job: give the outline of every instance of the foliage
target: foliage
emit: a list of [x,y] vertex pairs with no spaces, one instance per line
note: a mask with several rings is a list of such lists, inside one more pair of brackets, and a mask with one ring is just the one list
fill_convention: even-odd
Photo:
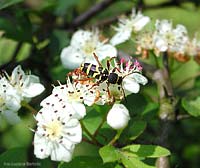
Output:
[[[71,168],[149,168],[158,167],[159,158],[163,158],[170,162],[171,167],[189,167],[198,168],[200,163],[198,157],[200,153],[199,146],[200,139],[198,135],[200,110],[200,98],[199,57],[199,49],[196,56],[185,57],[168,52],[160,52],[159,57],[154,49],[149,50],[147,56],[144,51],[137,55],[138,47],[136,43],[137,32],[132,30],[132,39],[116,46],[118,53],[118,58],[127,58],[130,54],[133,60],[137,59],[143,67],[143,75],[148,78],[148,82],[145,86],[140,85],[140,93],[128,95],[125,99],[116,100],[115,104],[121,102],[129,113],[125,126],[118,130],[111,129],[111,125],[106,121],[107,113],[112,110],[112,106],[108,104],[101,106],[96,104],[92,106],[86,105],[87,116],[78,119],[83,131],[82,142],[76,145],[72,160],[68,162],[54,162],[51,158],[39,159],[34,155],[33,136],[37,124],[34,117],[38,114],[40,107],[47,108],[39,103],[53,92],[52,85],[57,86],[66,83],[66,74],[74,71],[63,67],[60,57],[63,48],[71,45],[71,37],[80,29],[93,32],[95,26],[99,27],[100,40],[106,40],[99,46],[108,45],[107,37],[112,37],[115,33],[113,27],[118,27],[117,18],[122,14],[129,16],[132,8],[134,7],[143,9],[142,14],[150,17],[153,21],[144,28],[143,32],[153,31],[157,19],[167,19],[172,20],[174,29],[176,24],[182,24],[186,26],[190,37],[199,40],[200,15],[199,8],[200,1],[176,1],[172,0],[166,1],[162,0],[156,1],[152,0],[148,1],[113,1],[105,0],[101,1],[77,0],[72,1],[60,0],[1,0],[0,5],[0,70],[11,74],[12,70],[20,64],[24,70],[29,71],[40,77],[40,81],[46,88],[42,95],[32,98],[20,97],[21,107],[18,112],[22,122],[14,126],[8,124],[5,120],[0,120],[0,167],[13,166],[18,167],[29,166],[48,167]],[[107,55],[101,61],[105,68],[108,59]],[[138,84],[144,82],[142,76],[137,76]],[[118,65],[111,61],[111,68]],[[51,103],[55,103],[57,99],[53,99]],[[0,96],[0,106],[2,105]]]

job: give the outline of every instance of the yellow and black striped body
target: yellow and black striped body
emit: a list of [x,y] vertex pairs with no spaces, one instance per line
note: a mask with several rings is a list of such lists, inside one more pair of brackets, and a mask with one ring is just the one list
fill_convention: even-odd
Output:
[[99,83],[106,81],[111,84],[116,84],[121,85],[122,81],[123,78],[116,73],[114,72],[109,73],[109,71],[107,69],[100,66],[95,65],[90,63],[83,63],[82,65],[81,63],[80,70],[85,73],[89,76],[99,80]]
[[84,71],[87,75],[99,80],[101,82],[102,82],[108,79],[108,77],[109,73],[107,69],[100,66],[95,65],[90,63],[83,63],[80,68],[83,73]]

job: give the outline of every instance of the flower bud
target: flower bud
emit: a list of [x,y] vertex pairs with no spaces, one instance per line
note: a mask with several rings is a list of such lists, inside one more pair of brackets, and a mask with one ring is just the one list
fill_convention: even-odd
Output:
[[114,104],[110,111],[108,113],[107,117],[107,121],[108,125],[112,127],[114,129],[121,129],[127,126],[128,122],[130,118],[128,110],[123,104]]

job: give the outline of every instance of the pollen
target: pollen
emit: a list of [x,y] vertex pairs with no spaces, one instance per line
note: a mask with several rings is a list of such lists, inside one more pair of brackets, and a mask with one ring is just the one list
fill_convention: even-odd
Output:
[[68,96],[67,94],[69,100],[74,101],[80,101],[80,97],[82,97],[82,94],[80,90],[73,92],[68,92]]
[[95,48],[95,43],[91,41],[87,41],[83,47],[83,51],[84,51],[86,55],[90,55],[95,51],[96,47]]
[[44,126],[46,134],[47,135],[49,136],[47,137],[53,141],[54,140],[58,140],[61,136],[62,138],[62,133],[63,127],[62,122],[61,122],[57,120],[54,120],[50,122],[45,126]]

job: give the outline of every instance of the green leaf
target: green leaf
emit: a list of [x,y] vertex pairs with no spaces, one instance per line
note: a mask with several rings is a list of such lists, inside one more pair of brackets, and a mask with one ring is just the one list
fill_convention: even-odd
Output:
[[119,160],[120,156],[119,158],[119,154],[118,149],[117,149],[112,146],[108,145],[103,147],[99,150],[99,153],[101,157],[102,158],[104,163],[110,162],[114,162],[118,160]]
[[[143,95],[139,94],[132,94],[128,96],[127,99],[127,104],[126,108],[127,107],[129,111],[131,116],[136,115],[141,116],[143,111],[144,111],[147,105],[147,101]],[[137,102],[138,103],[133,103],[133,102]]]
[[99,147],[96,146],[92,144],[87,143],[83,141],[81,143],[77,144],[75,149],[74,152],[73,156],[89,156],[93,157],[92,156],[94,157],[99,156],[98,150],[99,152]]
[[25,167],[27,166],[23,164],[26,164],[27,157],[26,153],[26,149],[24,148],[13,148],[9,150],[0,155],[0,167],[13,167],[18,168]]
[[103,164],[101,159],[98,157],[94,157],[82,156],[78,156],[80,157],[76,157],[73,159],[69,163],[65,163],[61,165],[60,164],[60,168],[110,168],[115,166],[111,163]]
[[8,20],[4,18],[0,18],[0,30],[6,31],[5,32],[4,36],[15,40],[23,42],[27,42],[31,43],[32,41],[32,26],[29,19],[28,14],[27,12],[22,10],[17,10],[19,11],[15,11],[15,17],[14,15],[13,20]]
[[130,152],[139,157],[143,157],[156,158],[164,156],[166,156],[170,155],[170,151],[169,150],[165,148],[160,146],[150,145],[141,145],[137,144],[139,145],[130,145],[123,148],[125,150]]
[[1,0],[0,3],[0,11],[2,9],[13,5],[24,1],[25,0]]
[[0,40],[0,65],[1,65],[9,61],[11,60],[9,59],[11,59],[16,47],[17,43],[14,41],[10,39],[2,38]]
[[118,164],[114,167],[117,168],[124,168],[120,165]]
[[182,105],[185,110],[191,115],[195,117],[196,117],[200,116],[200,97],[197,97],[195,100],[189,101],[185,99],[182,99]]
[[51,53],[53,56],[56,55],[60,55],[61,51],[63,48],[68,46],[70,42],[70,38],[68,33],[67,32],[67,31],[55,29],[52,33],[50,37],[50,49]]
[[123,165],[127,168],[156,168],[153,166],[148,165],[141,161],[137,158],[131,157],[127,157],[125,156],[121,158],[122,160]]
[[74,7],[72,6],[74,6],[80,1],[78,0],[72,0],[74,1],[66,0],[57,0],[57,5],[55,10],[55,14],[58,15],[63,15],[67,13],[69,11],[67,10]]
[[[177,63],[176,67],[174,67],[174,73],[173,71],[171,75],[173,86],[179,90],[183,90],[191,88],[194,86],[194,79],[193,76],[199,73],[199,66],[192,58],[191,60],[183,64]],[[184,75],[183,73],[184,71]],[[193,79],[191,79],[192,77]]]
[[130,126],[129,131],[129,132],[131,136],[129,139],[131,140],[135,140],[136,138],[142,134],[146,127],[146,122],[144,121],[137,121],[133,122],[134,123]]

